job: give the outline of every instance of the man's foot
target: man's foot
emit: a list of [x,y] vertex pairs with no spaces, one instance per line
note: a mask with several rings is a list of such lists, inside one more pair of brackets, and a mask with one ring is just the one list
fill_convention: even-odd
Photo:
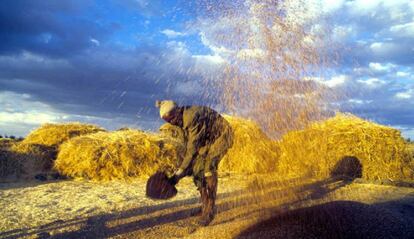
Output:
[[214,216],[212,215],[208,216],[201,216],[198,222],[200,226],[208,226],[214,218]]

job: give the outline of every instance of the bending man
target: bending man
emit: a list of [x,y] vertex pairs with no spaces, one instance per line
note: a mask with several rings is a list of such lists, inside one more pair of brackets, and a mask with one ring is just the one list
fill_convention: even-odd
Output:
[[217,190],[217,173],[218,165],[221,159],[232,145],[233,133],[230,125],[221,115],[209,107],[201,106],[187,106],[179,107],[174,101],[157,101],[156,105],[160,110],[160,117],[166,121],[183,129],[186,146],[186,151],[183,159],[175,173],[173,179],[176,183],[182,178],[186,176],[192,175],[195,184],[201,195],[201,200],[202,204],[201,211],[200,224],[206,226],[214,219],[215,211],[215,202]]

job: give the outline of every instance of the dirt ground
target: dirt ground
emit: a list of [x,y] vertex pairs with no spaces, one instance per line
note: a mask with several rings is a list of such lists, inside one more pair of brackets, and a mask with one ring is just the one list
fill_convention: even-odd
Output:
[[378,185],[333,179],[318,180],[314,179],[297,179],[281,180],[273,175],[261,176],[253,175],[249,176],[229,174],[220,176],[216,217],[209,227],[201,227],[197,225],[197,217],[192,215],[194,210],[199,207],[199,195],[189,177],[182,180],[177,187],[179,192],[175,198],[165,201],[145,198],[145,181],[96,183],[83,181],[52,181],[45,183],[33,182],[0,184],[0,238],[285,238],[414,238],[414,188]]

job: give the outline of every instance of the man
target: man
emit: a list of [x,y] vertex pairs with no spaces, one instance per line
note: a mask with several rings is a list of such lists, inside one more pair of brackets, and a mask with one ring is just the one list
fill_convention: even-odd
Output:
[[201,200],[202,204],[201,211],[201,215],[199,223],[204,226],[208,225],[214,218],[215,212],[215,203],[217,188],[217,173],[218,165],[221,159],[232,145],[233,133],[230,125],[221,115],[209,107],[201,106],[186,106],[180,107],[173,101],[168,100],[166,101],[157,101],[156,105],[160,110],[160,117],[166,121],[183,129],[186,147],[186,151],[182,161],[171,180],[176,183],[185,176],[192,175],[195,184],[201,195]]

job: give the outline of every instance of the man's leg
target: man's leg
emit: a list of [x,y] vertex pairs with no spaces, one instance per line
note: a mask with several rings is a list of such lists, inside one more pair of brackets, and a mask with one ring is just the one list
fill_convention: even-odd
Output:
[[203,187],[201,191],[202,195],[202,200],[203,198],[203,193],[205,194],[202,207],[202,214],[199,222],[200,224],[201,225],[206,226],[214,219],[215,213],[215,203],[217,191],[217,172],[213,172],[211,176],[210,175],[206,175],[205,180],[205,184],[203,184]]

